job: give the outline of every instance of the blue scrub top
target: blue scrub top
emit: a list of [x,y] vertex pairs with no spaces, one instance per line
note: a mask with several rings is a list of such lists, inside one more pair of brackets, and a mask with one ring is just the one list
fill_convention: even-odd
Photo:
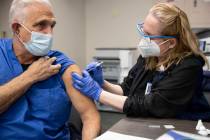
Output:
[[[65,89],[65,87],[61,77],[64,72],[66,68],[75,63],[70,58],[66,57],[63,53],[56,51],[50,51],[48,55],[50,57],[57,56],[56,64],[61,64],[61,69],[59,73],[51,77],[46,80],[36,83],[29,88],[25,94],[21,97],[7,109],[7,111],[0,115],[0,140],[28,140],[32,139],[41,140],[55,140],[53,139],[65,140],[70,139],[70,134],[66,124],[69,118],[71,109],[71,103]],[[0,85],[3,85],[22,73],[23,73],[22,67],[14,53],[11,39],[0,39]]]

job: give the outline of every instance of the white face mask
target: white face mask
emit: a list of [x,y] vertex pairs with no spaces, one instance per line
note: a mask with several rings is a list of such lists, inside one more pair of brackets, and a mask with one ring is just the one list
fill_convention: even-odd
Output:
[[138,49],[142,57],[158,56],[160,55],[160,49],[157,43],[151,40],[150,42],[143,38],[144,39],[141,39],[140,43],[139,41]]
[[159,45],[154,41],[153,40],[149,41],[144,38],[143,37],[139,43],[138,48],[138,49],[140,53],[142,56],[143,57],[159,56],[160,56],[160,47],[158,47],[168,41],[168,40],[165,41],[159,44]]
[[52,43],[53,39],[51,34],[45,34],[37,32],[31,31],[22,24],[21,24],[27,31],[31,33],[31,39],[26,43],[21,40],[18,36],[17,34],[17,36],[19,39],[23,44],[28,51],[35,56],[42,56],[47,55],[49,51],[50,51],[52,47]]

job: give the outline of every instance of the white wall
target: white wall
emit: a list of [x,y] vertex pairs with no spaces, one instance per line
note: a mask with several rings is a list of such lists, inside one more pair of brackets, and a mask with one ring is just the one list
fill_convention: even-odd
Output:
[[143,21],[148,11],[155,2],[152,0],[115,0],[86,0],[86,44],[87,64],[91,59],[95,52],[95,48],[102,47],[136,47],[138,43],[139,39],[138,34],[136,28],[136,24],[141,21]]
[[[52,4],[54,8],[55,14],[57,18],[57,24],[55,28],[54,35],[54,44],[53,49],[59,50],[63,52],[67,55],[74,59],[77,63],[77,64],[83,68],[85,65],[86,54],[85,53],[85,4],[84,6],[85,2],[84,0],[51,0]],[[0,11],[0,32],[4,30],[5,31],[7,31],[9,37],[11,37],[11,33],[9,27],[8,20],[9,10],[10,4],[12,0],[1,0],[0,3],[1,6]]]
[[84,0],[51,0],[51,3],[52,2],[57,20],[57,24],[55,28],[54,36],[55,40],[54,44],[54,48],[60,50],[65,53],[76,61],[79,66],[84,67],[86,63],[85,58],[86,60],[85,45],[85,4]]

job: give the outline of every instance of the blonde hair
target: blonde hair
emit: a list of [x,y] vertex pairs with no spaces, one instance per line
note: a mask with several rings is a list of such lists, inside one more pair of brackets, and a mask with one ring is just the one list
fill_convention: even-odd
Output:
[[[176,36],[177,38],[177,43],[175,47],[169,51],[169,53],[164,60],[163,65],[167,67],[174,63],[178,64],[183,58],[192,54],[202,57],[209,68],[209,66],[208,61],[203,53],[199,50],[198,41],[194,33],[192,32],[187,16],[184,11],[181,10],[181,9],[174,5],[169,3],[159,3],[155,5],[150,9],[149,14],[151,14],[156,18],[159,20],[159,21],[163,26],[161,34],[163,35],[172,36]],[[157,64],[158,63],[157,58],[153,57],[146,59],[146,68],[151,69],[155,69],[158,67]]]

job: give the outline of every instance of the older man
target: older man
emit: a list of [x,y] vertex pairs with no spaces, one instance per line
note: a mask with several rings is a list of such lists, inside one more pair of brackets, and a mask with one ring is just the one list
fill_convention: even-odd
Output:
[[62,53],[57,51],[51,51],[53,27],[55,26],[55,19],[50,2],[47,0],[13,0],[10,11],[10,21],[13,34],[13,39],[0,39],[0,120],[0,139],[5,140],[11,139],[13,140],[38,139],[36,140],[60,139],[64,140],[69,139],[71,135],[65,123],[67,122],[69,117],[72,103],[78,111],[80,113],[83,124],[82,139],[93,139],[99,131],[100,127],[100,117],[93,102],[81,94],[71,86],[71,78],[70,76],[72,72],[80,72],[78,66],[69,58]]

